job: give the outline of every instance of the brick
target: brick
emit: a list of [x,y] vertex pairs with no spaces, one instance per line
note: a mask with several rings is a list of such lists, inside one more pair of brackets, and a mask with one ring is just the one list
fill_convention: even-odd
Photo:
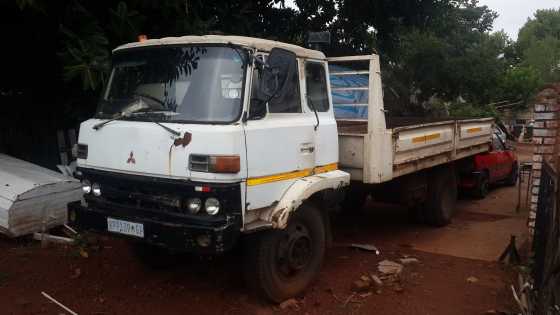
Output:
[[534,153],[554,153],[554,151],[555,147],[552,145],[539,145],[534,148]]
[[538,121],[536,122],[535,122],[533,126],[535,127],[533,128],[545,128],[545,121]]
[[535,226],[535,222],[534,221],[530,221],[529,220],[528,225],[530,228],[534,228]]
[[558,126],[558,121],[556,120],[545,121],[546,128],[557,128]]
[[555,100],[554,103],[549,104],[551,105],[546,105],[546,110],[550,112],[555,112],[560,110],[560,106]]
[[536,137],[534,136],[532,141],[533,141],[534,144],[542,144],[543,142],[543,138],[541,137]]
[[537,165],[533,165],[533,170],[538,170],[542,169],[542,165],[540,164],[535,164]]
[[532,172],[533,177],[540,178],[541,172],[540,170],[536,170]]
[[530,212],[529,215],[529,219],[536,219],[536,213],[534,212]]
[[543,138],[543,144],[548,145],[556,144],[556,138],[554,137],[552,138]]
[[546,105],[544,104],[535,104],[534,107],[534,112],[545,112],[546,110]]
[[538,203],[538,196],[534,195],[531,197],[531,202],[536,203]]
[[540,179],[535,180],[534,178],[533,181],[533,185],[536,186],[540,185]]
[[530,207],[531,212],[536,212],[538,206],[536,205],[538,204],[531,204]]
[[555,128],[548,128],[544,129],[540,128],[535,128],[533,131],[533,135],[539,137],[555,137],[557,134],[557,129]]
[[533,187],[531,191],[533,193],[531,194],[536,194],[538,195],[540,189],[538,188],[540,187]]
[[553,112],[547,113],[548,112],[541,113],[535,112],[534,115],[534,119],[537,120],[553,120],[558,118],[558,114],[557,112]]
[[533,162],[542,162],[542,159],[543,161],[542,155],[533,155]]

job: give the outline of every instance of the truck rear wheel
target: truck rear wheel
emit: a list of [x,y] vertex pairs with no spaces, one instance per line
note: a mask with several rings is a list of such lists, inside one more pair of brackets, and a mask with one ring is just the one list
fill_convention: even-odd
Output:
[[428,194],[426,214],[426,222],[433,226],[439,227],[444,226],[450,223],[455,212],[455,208],[457,199],[457,179],[453,168],[449,167],[442,167],[434,171],[433,178],[428,185]]
[[263,232],[259,235],[253,235],[253,239],[248,242],[245,267],[245,274],[248,284],[259,294],[267,299],[278,303],[299,294],[314,280],[321,268],[325,252],[325,232],[324,221],[318,210],[309,204],[304,204],[293,214],[284,230],[274,230]]

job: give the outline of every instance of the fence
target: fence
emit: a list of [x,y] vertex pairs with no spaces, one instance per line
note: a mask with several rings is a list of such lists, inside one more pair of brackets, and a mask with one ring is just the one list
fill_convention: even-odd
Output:
[[548,163],[543,163],[540,182],[540,186],[533,243],[534,259],[533,273],[534,285],[533,308],[536,314],[560,314],[560,248],[559,244],[560,236],[560,218],[558,215],[557,199],[558,183],[558,175]]

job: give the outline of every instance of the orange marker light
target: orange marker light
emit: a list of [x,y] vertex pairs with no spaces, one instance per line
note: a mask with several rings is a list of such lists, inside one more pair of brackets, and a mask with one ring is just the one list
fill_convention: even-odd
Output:
[[212,172],[217,173],[238,173],[240,170],[240,156],[210,156],[210,165]]
[[143,34],[139,35],[138,36],[138,42],[143,42],[147,40],[147,38],[148,40],[147,35]]

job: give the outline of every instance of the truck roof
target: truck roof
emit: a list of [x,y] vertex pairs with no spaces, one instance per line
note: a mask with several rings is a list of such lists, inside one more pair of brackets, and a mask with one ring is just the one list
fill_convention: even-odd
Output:
[[233,44],[255,48],[261,51],[269,51],[275,47],[282,48],[293,52],[299,57],[317,59],[326,59],[325,55],[321,51],[314,50],[291,44],[265,39],[240,36],[205,35],[203,36],[192,36],[168,37],[157,39],[150,39],[139,42],[134,42],[122,45],[112,51],[115,52],[120,50],[139,47],[186,44]]

